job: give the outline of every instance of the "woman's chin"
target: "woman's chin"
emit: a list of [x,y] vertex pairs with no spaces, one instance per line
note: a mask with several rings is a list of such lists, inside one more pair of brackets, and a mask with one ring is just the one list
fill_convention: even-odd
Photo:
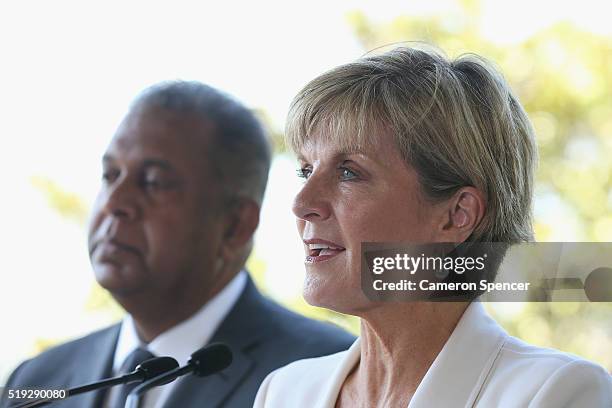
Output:
[[363,307],[367,299],[360,289],[360,287],[354,288],[350,287],[348,281],[344,281],[345,285],[340,282],[325,280],[307,274],[304,284],[303,295],[306,302],[313,306],[328,309],[339,313],[350,314],[354,311]]

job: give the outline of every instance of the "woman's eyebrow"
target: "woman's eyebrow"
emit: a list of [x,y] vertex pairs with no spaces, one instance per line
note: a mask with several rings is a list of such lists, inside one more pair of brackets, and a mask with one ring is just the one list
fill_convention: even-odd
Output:
[[[357,155],[368,159],[373,160],[372,159],[366,150],[362,148],[342,148],[335,151],[331,157],[332,160],[336,160],[348,158],[348,157]],[[298,161],[308,162],[308,160],[303,153],[297,153],[296,157]]]
[[334,160],[351,160],[355,158],[358,158],[367,162],[373,163],[379,165],[384,165],[385,163],[375,156],[366,152],[365,150],[349,150],[351,151],[339,152],[334,156]]

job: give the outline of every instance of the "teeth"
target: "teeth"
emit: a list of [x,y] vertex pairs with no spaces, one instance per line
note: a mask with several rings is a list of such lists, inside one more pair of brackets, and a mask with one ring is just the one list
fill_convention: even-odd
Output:
[[328,249],[333,250],[339,250],[342,248],[323,244],[308,244],[309,249],[314,250],[324,250]]

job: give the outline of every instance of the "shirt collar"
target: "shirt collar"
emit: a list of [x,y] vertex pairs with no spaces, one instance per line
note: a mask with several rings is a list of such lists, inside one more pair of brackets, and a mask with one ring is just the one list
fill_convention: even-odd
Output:
[[132,351],[138,347],[144,347],[157,356],[169,356],[175,358],[181,366],[187,363],[190,357],[191,353],[209,342],[218,327],[232,308],[240,296],[246,284],[247,278],[245,271],[241,271],[216,295],[192,316],[161,334],[148,344],[141,341],[137,333],[133,319],[129,314],[123,319],[115,353],[113,364],[113,372],[117,373],[124,361]]

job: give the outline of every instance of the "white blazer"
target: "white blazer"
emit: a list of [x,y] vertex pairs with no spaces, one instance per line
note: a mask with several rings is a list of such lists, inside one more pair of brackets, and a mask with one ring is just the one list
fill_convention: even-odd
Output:
[[[452,334],[422,380],[407,408],[486,407],[514,408],[523,407],[539,407],[612,408],[612,378],[602,367],[572,355],[553,350],[536,347],[508,335],[486,312],[479,302],[474,302],[466,310]],[[260,387],[254,404],[255,408],[289,407],[294,408],[333,408],[343,383],[360,358],[360,339],[356,340],[349,350],[324,357],[296,361],[269,374]]]

